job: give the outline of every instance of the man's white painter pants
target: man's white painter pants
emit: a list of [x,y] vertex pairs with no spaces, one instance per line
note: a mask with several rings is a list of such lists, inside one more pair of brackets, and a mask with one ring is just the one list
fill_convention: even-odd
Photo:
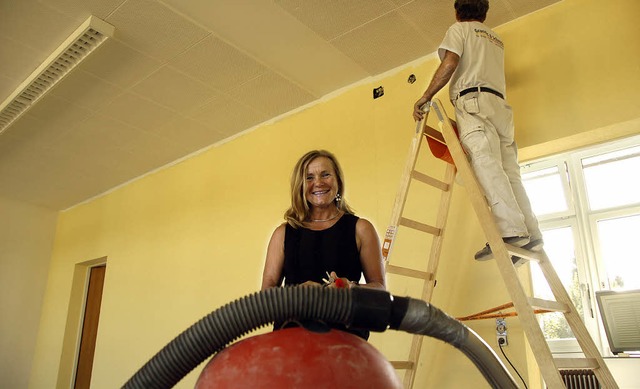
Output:
[[517,157],[517,148],[514,138],[514,126],[512,108],[502,99],[494,94],[483,92],[473,92],[456,99],[454,102],[461,143],[469,158],[473,170],[484,192],[500,231],[503,237],[520,236],[531,236],[531,240],[543,237],[522,182]]

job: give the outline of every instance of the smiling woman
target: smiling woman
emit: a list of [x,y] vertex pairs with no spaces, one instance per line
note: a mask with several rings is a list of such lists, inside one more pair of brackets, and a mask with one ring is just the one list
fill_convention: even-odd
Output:
[[[374,227],[369,221],[356,216],[343,197],[344,189],[344,178],[338,161],[332,153],[322,150],[313,150],[301,157],[294,168],[291,178],[291,206],[285,213],[286,222],[277,227],[272,236],[268,247],[262,282],[262,289],[287,285],[301,285],[313,287],[350,287],[359,286],[385,289],[385,279],[379,239]],[[351,331],[366,339],[369,334]],[[363,275],[365,280],[364,285],[357,284]],[[276,328],[281,327],[283,323],[276,323]]]

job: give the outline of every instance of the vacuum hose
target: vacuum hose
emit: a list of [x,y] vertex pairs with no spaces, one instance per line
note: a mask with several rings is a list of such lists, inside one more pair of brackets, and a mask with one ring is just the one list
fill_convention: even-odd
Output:
[[129,389],[158,389],[171,388],[192,370],[210,356],[222,350],[230,343],[247,333],[275,321],[283,322],[287,320],[319,320],[330,323],[341,323],[349,327],[381,332],[389,328],[416,334],[430,336],[444,341],[459,349],[473,362],[493,388],[517,388],[515,381],[492,349],[474,332],[465,325],[424,301],[410,298],[393,296],[385,291],[361,287],[346,289],[294,286],[296,287],[273,288],[247,296],[223,306],[203,318],[175,338],[146,363],[122,388]]

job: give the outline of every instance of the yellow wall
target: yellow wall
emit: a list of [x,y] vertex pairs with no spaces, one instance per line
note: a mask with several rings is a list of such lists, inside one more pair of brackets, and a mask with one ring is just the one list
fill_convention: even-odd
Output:
[[[32,388],[63,386],[70,375],[68,353],[76,347],[74,334],[64,336],[77,308],[69,305],[78,264],[107,256],[107,270],[92,382],[92,388],[119,387],[153,354],[185,328],[215,308],[258,289],[267,242],[287,206],[289,174],[297,158],[310,149],[327,148],[338,156],[346,174],[346,196],[360,216],[370,219],[383,237],[414,126],[410,116],[412,103],[421,94],[438,62],[431,56],[402,70],[364,82],[281,120],[260,127],[228,143],[222,144],[169,168],[154,173],[105,196],[62,213],[58,224],[30,384]],[[634,0],[602,2],[598,0],[567,0],[498,29],[507,47],[508,95],[516,114],[518,141],[522,148],[640,118],[640,108],[632,98],[640,88],[637,16],[640,12],[640,2]],[[493,263],[473,264],[472,254],[485,243],[463,189],[457,185],[433,303],[453,315],[465,315],[509,301]],[[421,387],[483,387],[483,378],[458,351],[438,341],[426,341],[417,380]],[[516,320],[510,320],[510,358],[524,370],[527,362]],[[394,338],[403,334],[386,333],[373,335],[372,342],[393,360],[398,352]],[[495,326],[490,321],[469,323],[482,335],[493,341]],[[413,293],[416,288],[389,277],[390,288],[397,294]],[[421,200],[410,207],[428,216],[435,205]],[[371,90],[383,84],[386,96],[372,101]],[[192,387],[199,368],[177,387]],[[405,81],[414,72],[419,79],[413,86]],[[440,170],[438,163],[422,163]],[[639,131],[627,125],[627,132]]]
[[638,118],[638,100],[635,96],[640,85],[640,25],[632,20],[640,8],[640,3],[634,0],[597,1],[593,0],[566,0],[497,29],[505,41],[508,95],[516,116],[516,127],[520,146],[528,146],[570,136],[609,125]]
[[43,208],[9,200],[0,197],[0,386],[10,388],[23,388],[27,386],[36,344],[36,338],[48,270],[51,257],[51,248],[53,244],[57,212]]

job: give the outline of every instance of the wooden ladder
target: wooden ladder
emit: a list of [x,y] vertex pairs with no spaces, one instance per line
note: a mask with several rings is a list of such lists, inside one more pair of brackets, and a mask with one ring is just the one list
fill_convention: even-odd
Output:
[[[410,149],[403,172],[399,191],[397,192],[390,225],[387,229],[382,249],[383,257],[387,273],[419,279],[424,281],[421,297],[424,301],[430,302],[436,282],[436,274],[444,236],[444,231],[449,209],[456,169],[453,164],[447,162],[443,179],[435,178],[416,170],[416,163],[422,143],[429,138],[438,142],[442,145],[446,144],[440,131],[427,126],[427,118],[425,114],[425,118],[416,124],[416,131],[411,143]],[[400,226],[412,229],[433,236],[426,271],[418,270],[394,265],[389,262],[389,258],[397,232]],[[408,193],[413,179],[441,191],[440,202],[434,225],[429,225],[403,216]],[[391,361],[394,368],[405,371],[403,384],[405,388],[412,388],[421,350],[423,335],[413,335],[408,360],[404,361]]]
[[[602,387],[608,389],[618,387],[569,296],[561,282],[544,250],[537,252],[532,252],[506,244],[503,241],[481,188],[470,166],[449,118],[438,99],[434,99],[431,104],[431,108],[438,115],[438,125],[457,168],[492,251],[493,255],[510,296],[543,378],[549,389],[566,388],[558,369],[592,369]],[[563,313],[582,351],[584,358],[553,358],[545,338],[534,313],[535,309],[540,309]],[[550,301],[528,297],[518,277],[511,259],[512,254],[538,263],[553,293],[556,301]]]

